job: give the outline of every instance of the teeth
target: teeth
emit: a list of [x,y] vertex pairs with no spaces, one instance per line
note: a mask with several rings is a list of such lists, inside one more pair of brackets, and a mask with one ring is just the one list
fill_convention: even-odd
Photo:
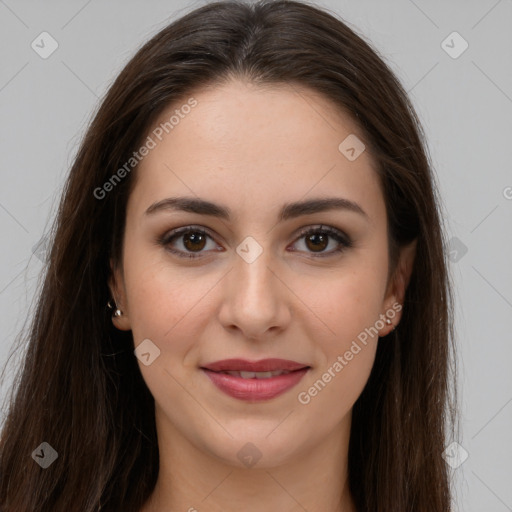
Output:
[[277,370],[275,371],[258,372],[242,371],[230,371],[222,372],[233,376],[240,377],[246,379],[264,379],[284,374],[291,373],[287,370]]
[[[270,371],[266,371],[268,372],[260,372],[254,373],[255,377],[258,379],[263,379],[271,377],[276,375],[280,375],[281,373],[281,371],[274,372]],[[242,376],[244,375],[241,376],[244,378],[246,378]]]

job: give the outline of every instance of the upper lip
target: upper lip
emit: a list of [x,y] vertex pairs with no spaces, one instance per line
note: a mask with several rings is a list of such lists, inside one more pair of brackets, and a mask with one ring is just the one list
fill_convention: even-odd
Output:
[[309,367],[308,365],[294,361],[275,358],[270,358],[257,361],[252,361],[241,359],[229,359],[221,360],[206,364],[202,368],[217,372],[224,371],[245,371],[258,372],[284,370],[293,371]]

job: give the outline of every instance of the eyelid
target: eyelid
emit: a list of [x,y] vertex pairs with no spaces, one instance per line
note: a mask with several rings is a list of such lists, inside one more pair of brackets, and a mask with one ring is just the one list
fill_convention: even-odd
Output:
[[[341,247],[327,252],[321,252],[317,253],[311,252],[306,253],[314,258],[325,258],[339,254],[347,249],[353,247],[353,240],[342,230],[333,226],[322,224],[312,224],[314,225],[305,226],[295,231],[293,235],[294,239],[292,245],[308,234],[325,233],[329,238],[334,238]],[[197,259],[202,258],[203,251],[195,253],[172,249],[168,247],[170,243],[174,238],[178,238],[182,235],[191,232],[199,233],[211,238],[215,242],[216,235],[210,229],[200,225],[188,225],[170,230],[157,238],[157,243],[166,247],[168,251],[180,257],[187,259]],[[302,251],[292,250],[291,252],[301,253]]]
[[317,224],[315,225],[307,226],[300,229],[294,233],[295,241],[298,237],[302,237],[310,233],[321,232],[325,232],[332,236],[336,236],[342,239],[347,245],[351,245],[352,241],[350,237],[342,230],[338,228],[331,226],[323,224]]
[[[178,238],[184,234],[191,232],[200,233],[209,237],[215,241],[215,237],[211,231],[207,228],[203,226],[197,225],[187,225],[181,227],[170,230],[159,236],[158,236],[156,241],[158,245],[166,247],[168,251],[179,256],[183,251],[176,250],[167,248],[174,238]],[[195,253],[183,253],[188,255],[182,257],[191,259],[195,258],[199,258],[201,253],[197,253],[199,256],[187,256]]]

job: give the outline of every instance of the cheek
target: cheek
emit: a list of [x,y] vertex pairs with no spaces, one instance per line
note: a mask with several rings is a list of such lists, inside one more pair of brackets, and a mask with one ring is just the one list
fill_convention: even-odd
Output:
[[314,339],[321,335],[328,347],[344,345],[349,340],[355,337],[366,328],[374,325],[380,314],[386,279],[385,270],[376,265],[365,265],[359,263],[331,274],[324,279],[304,281],[302,287],[298,279],[295,289],[298,295],[306,298],[305,303],[315,315],[316,321],[324,326],[316,332]]
[[379,319],[380,296],[372,286],[363,287],[359,281],[355,280],[354,283],[342,283],[336,293],[331,293],[326,300],[329,304],[327,321],[336,335],[324,338],[321,349],[324,355],[322,371],[331,371],[323,377],[329,382],[336,382],[343,387],[342,381],[349,382],[358,389],[364,382],[372,367],[379,329],[375,322]]
[[308,296],[323,324],[327,325],[329,329],[311,330],[310,336],[314,341],[319,364],[311,378],[302,386],[300,391],[305,392],[304,401],[298,400],[303,406],[305,401],[309,401],[313,408],[319,407],[319,413],[323,407],[332,408],[335,417],[339,420],[352,406],[365,386],[373,365],[378,341],[378,332],[382,326],[377,323],[381,314],[382,300],[385,286],[387,261],[366,262],[363,258],[359,258],[350,268],[332,275],[328,282],[328,286],[315,286]]
[[168,264],[160,262],[155,263],[141,261],[134,258],[125,270],[126,293],[129,299],[129,316],[134,339],[136,344],[149,337],[160,349],[163,355],[180,354],[192,348],[194,340],[200,339],[195,335],[204,329],[212,313],[209,313],[209,296],[218,281],[218,276],[206,274],[197,278],[197,269],[189,272],[175,268]]
[[[317,301],[318,310],[322,315],[322,319],[331,329],[321,336],[316,332],[310,334],[315,343],[318,364],[309,379],[298,390],[297,399],[300,406],[305,408],[305,414],[323,416],[326,430],[339,422],[352,407],[364,388],[371,372],[377,347],[379,326],[375,325],[379,318],[381,302],[382,278],[378,273],[365,273],[359,274],[355,272],[349,276],[345,276],[337,281],[332,279],[328,292],[318,296]],[[326,410],[332,411],[327,419],[325,414]]]
[[186,400],[190,398],[184,386],[188,378],[187,372],[195,366],[199,356],[201,333],[206,330],[206,325],[212,313],[208,309],[208,292],[216,282],[209,278],[194,280],[184,272],[171,271],[170,267],[159,264],[137,271],[133,267],[130,280],[130,272],[126,271],[127,293],[130,298],[130,319],[135,345],[149,338],[160,351],[158,357],[147,367],[139,361],[139,367],[146,383],[156,401],[167,411],[187,409]]
[[[327,366],[323,368],[304,386],[299,391],[298,402],[308,415],[323,417],[324,427],[327,431],[341,420],[351,409],[363,390],[369,377],[374,361],[377,346],[376,342],[370,342],[366,345],[356,342],[348,346],[349,350],[337,352]],[[350,360],[346,356],[351,353]]]

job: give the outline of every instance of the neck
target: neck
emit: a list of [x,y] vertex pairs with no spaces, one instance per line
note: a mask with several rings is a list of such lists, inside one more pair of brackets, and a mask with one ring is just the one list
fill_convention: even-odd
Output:
[[275,465],[269,461],[263,464],[264,456],[254,467],[248,468],[233,465],[195,446],[162,417],[161,411],[157,411],[157,426],[160,455],[160,465],[158,479],[153,494],[140,512],[197,512],[224,512],[228,510],[243,510],[247,512],[267,512],[273,510],[288,512],[356,512],[348,487],[348,445],[350,430],[351,414],[344,418],[338,429],[318,445],[305,447],[290,460]]

